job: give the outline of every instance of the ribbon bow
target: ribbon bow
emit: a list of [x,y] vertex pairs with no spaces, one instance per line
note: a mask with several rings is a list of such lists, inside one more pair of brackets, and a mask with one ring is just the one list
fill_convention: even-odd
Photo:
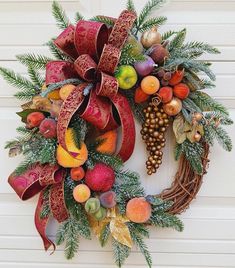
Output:
[[[72,78],[80,77],[84,82],[78,85],[70,94],[67,99],[63,102],[58,119],[57,130],[58,140],[62,147],[66,150],[65,135],[66,130],[73,115],[78,111],[81,117],[98,128],[105,131],[117,128],[121,122],[122,128],[122,140],[120,149],[118,154],[124,161],[128,160],[133,151],[135,142],[135,127],[132,112],[128,102],[126,98],[118,92],[118,81],[113,75],[120,59],[121,51],[136,18],[135,13],[124,10],[115,23],[111,33],[105,24],[98,22],[81,20],[77,23],[76,28],[72,25],[65,29],[55,40],[55,44],[65,53],[74,59],[76,59],[73,63],[64,61],[53,61],[48,63],[46,67],[46,83],[49,84],[60,82]],[[88,97],[84,97],[84,90],[88,87],[92,88]]]

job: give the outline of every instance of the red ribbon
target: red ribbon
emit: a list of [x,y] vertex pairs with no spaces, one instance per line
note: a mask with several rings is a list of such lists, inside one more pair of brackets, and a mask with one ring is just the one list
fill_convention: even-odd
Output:
[[40,192],[40,194],[37,206],[35,213],[35,224],[36,228],[40,235],[43,241],[45,250],[46,250],[52,245],[55,250],[55,246],[51,240],[49,240],[46,234],[46,227],[50,217],[41,218],[40,216],[44,205],[43,194],[42,190],[47,186],[51,185],[49,196],[50,205],[51,211],[54,217],[58,222],[62,222],[67,219],[69,215],[65,205],[64,196],[64,186],[65,170],[61,168],[57,165],[44,165],[36,164],[24,173],[22,175],[16,176],[13,172],[8,179],[8,181],[11,186],[22,200],[26,200],[34,196]]
[[[49,62],[46,67],[46,83],[49,84],[59,82],[71,78],[79,77],[85,81],[75,88],[63,103],[58,119],[57,130],[58,140],[62,147],[66,150],[65,137],[66,130],[73,115],[78,111],[81,117],[95,126],[104,131],[116,128],[120,122],[122,126],[122,142],[118,154],[124,161],[128,160],[134,150],[135,138],[135,127],[132,112],[126,99],[118,91],[118,81],[113,75],[119,62],[122,48],[126,40],[136,18],[136,14],[129,11],[123,11],[116,21],[110,35],[109,30],[105,24],[98,22],[80,20],[75,27],[71,25],[61,33],[55,41],[55,44],[65,53],[75,59],[74,63],[63,61],[57,61]],[[92,82],[92,89],[88,97],[85,98],[83,92],[87,85]]]

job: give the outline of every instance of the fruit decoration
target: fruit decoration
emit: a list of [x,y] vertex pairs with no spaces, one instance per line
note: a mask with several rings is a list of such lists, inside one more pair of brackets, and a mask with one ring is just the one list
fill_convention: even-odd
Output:
[[[39,193],[39,197],[35,215],[35,226],[41,237],[46,251],[64,242],[66,259],[72,259],[78,249],[80,236],[91,240],[91,232],[95,234],[103,247],[111,239],[115,262],[120,268],[128,256],[134,244],[138,247],[145,257],[148,267],[152,267],[152,259],[143,239],[149,235],[148,226],[171,227],[178,231],[183,231],[183,224],[176,215],[184,212],[195,198],[202,184],[203,176],[207,172],[209,151],[216,138],[226,151],[232,150],[232,141],[222,126],[232,124],[227,109],[202,90],[214,87],[215,77],[208,63],[197,59],[204,53],[218,53],[217,49],[202,42],[185,42],[186,29],[162,33],[160,26],[166,21],[166,17],[148,18],[151,13],[162,5],[162,1],[148,0],[138,16],[132,0],[127,0],[127,7],[118,18],[98,16],[86,21],[78,12],[76,23],[72,23],[58,3],[53,1],[53,14],[62,32],[57,38],[49,41],[48,46],[55,58],[41,55],[27,54],[17,56],[18,60],[28,68],[30,80],[5,68],[0,68],[0,74],[10,83],[21,90],[14,95],[19,99],[26,102],[21,105],[22,111],[18,112],[23,125],[17,128],[20,136],[6,144],[10,158],[22,154],[24,159],[9,177],[8,182],[22,200],[26,200]],[[179,160],[179,166],[171,186],[159,194],[147,195],[138,174],[129,170],[124,170],[124,164],[131,156],[134,150],[136,134],[134,116],[141,124],[141,135],[148,153],[146,164],[147,175],[155,174],[163,161],[163,149],[167,142],[166,131],[173,131],[175,139],[174,159]],[[46,228],[51,216],[60,224],[55,241],[50,240],[46,233]],[[201,79],[201,73],[209,78]],[[43,78],[41,70],[45,70]]]
[[157,27],[153,27],[149,30],[144,32],[141,37],[141,41],[142,45],[146,48],[150,48],[154,45],[157,44],[161,44],[162,40],[161,34],[158,31]]

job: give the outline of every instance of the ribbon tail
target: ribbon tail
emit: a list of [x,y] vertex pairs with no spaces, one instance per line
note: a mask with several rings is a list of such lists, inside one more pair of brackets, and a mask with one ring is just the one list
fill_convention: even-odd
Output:
[[129,159],[133,152],[135,144],[135,140],[136,136],[135,126],[133,114],[128,101],[124,96],[118,93],[116,95],[110,98],[118,113],[120,118],[122,129],[122,137],[121,146],[117,155],[125,162]]
[[42,218],[40,217],[42,209],[43,209],[43,192],[41,192],[39,196],[38,202],[35,213],[35,219],[34,217],[35,223],[35,225],[38,232],[42,239],[44,246],[44,248],[46,251],[51,247],[49,246],[53,246],[53,252],[55,251],[56,247],[54,243],[48,238],[46,234],[46,230],[47,224],[49,220],[49,217]]

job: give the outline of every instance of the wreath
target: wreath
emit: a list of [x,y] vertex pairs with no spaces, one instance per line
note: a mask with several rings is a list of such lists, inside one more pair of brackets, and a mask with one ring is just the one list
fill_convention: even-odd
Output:
[[[95,234],[103,247],[111,238],[114,260],[120,268],[135,244],[143,254],[149,267],[152,266],[151,256],[143,239],[149,236],[148,226],[171,227],[179,231],[183,231],[183,224],[175,215],[184,211],[195,197],[199,190],[208,165],[209,146],[213,145],[215,138],[229,152],[232,148],[231,140],[221,125],[233,124],[226,109],[202,90],[214,87],[215,76],[210,68],[211,63],[197,59],[204,53],[220,53],[216,48],[201,42],[185,42],[186,30],[159,33],[158,27],[166,21],[166,17],[150,17],[152,11],[162,6],[163,0],[149,0],[137,17],[133,1],[128,0],[126,8],[117,19],[104,16],[96,16],[86,21],[78,11],[76,15],[76,24],[71,24],[63,9],[57,2],[53,2],[52,10],[58,26],[63,30],[59,36],[50,40],[47,44],[55,59],[33,54],[18,55],[17,59],[28,68],[29,79],[19,75],[8,69],[0,68],[1,75],[11,84],[21,89],[15,94],[16,98],[27,102],[22,105],[22,111],[17,113],[24,124],[16,129],[20,136],[6,143],[10,158],[23,153],[24,159],[9,177],[8,182],[22,200],[26,200],[40,193],[35,215],[35,225],[43,241],[45,249],[65,243],[65,255],[69,260],[75,255],[79,245],[79,237],[91,238],[91,233]],[[149,155],[146,163],[147,175],[154,174],[161,165],[166,138],[167,129],[173,130],[176,141],[174,154],[180,165],[171,186],[159,195],[146,195],[138,174],[124,169],[123,163],[130,158],[135,144],[135,124],[133,114],[142,126],[141,134]],[[46,236],[46,227],[52,217],[60,223],[57,231],[55,244]],[[117,130],[120,126],[122,131],[121,136]],[[40,75],[45,68],[45,77]]]

